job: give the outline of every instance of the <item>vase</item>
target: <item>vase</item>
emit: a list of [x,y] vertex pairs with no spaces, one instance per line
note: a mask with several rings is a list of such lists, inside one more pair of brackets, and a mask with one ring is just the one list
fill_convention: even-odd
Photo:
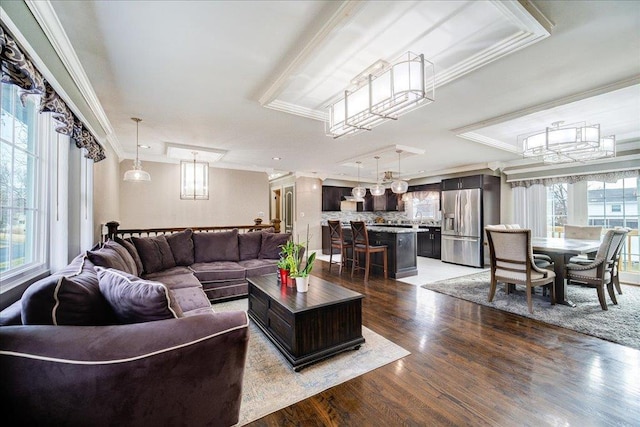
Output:
[[288,270],[281,268],[279,270],[280,284],[286,286],[287,286],[288,282],[289,274],[289,270]]
[[307,277],[297,277],[295,278],[296,284],[296,288],[298,292],[306,292],[308,291],[309,281],[309,276],[305,276]]

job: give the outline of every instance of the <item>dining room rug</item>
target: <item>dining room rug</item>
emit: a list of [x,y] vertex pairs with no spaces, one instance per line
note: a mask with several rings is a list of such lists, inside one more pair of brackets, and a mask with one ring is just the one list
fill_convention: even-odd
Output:
[[597,297],[596,289],[571,284],[567,289],[567,298],[576,304],[574,308],[562,305],[551,306],[548,297],[543,297],[539,288],[533,298],[533,315],[528,312],[524,286],[517,286],[515,292],[506,295],[503,284],[498,284],[496,294],[492,302],[487,301],[490,285],[490,272],[483,272],[456,278],[424,284],[423,288],[530,318],[590,335],[640,350],[640,286],[622,285],[623,295],[616,295],[619,304],[614,306],[605,290],[608,311],[602,310]]
[[[366,342],[356,351],[346,351],[307,367],[296,373],[285,358],[254,323],[250,320],[250,334],[247,361],[245,369],[239,425],[244,425],[349,380],[411,354],[410,352],[363,326],[361,331]],[[247,298],[212,305],[215,311],[247,310]]]

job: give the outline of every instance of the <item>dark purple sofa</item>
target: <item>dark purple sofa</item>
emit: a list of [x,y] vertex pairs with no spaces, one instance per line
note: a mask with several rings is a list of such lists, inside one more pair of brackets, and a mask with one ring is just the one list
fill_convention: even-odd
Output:
[[270,233],[255,232],[238,235],[237,230],[221,233],[195,233],[186,230],[172,235],[109,241],[99,248],[78,256],[64,269],[29,286],[21,299],[0,313],[0,406],[4,421],[17,425],[231,425],[238,422],[248,338],[248,320],[245,312],[215,312],[209,301],[236,296],[246,291],[246,277],[275,271],[276,259],[271,258],[286,235],[273,239]]

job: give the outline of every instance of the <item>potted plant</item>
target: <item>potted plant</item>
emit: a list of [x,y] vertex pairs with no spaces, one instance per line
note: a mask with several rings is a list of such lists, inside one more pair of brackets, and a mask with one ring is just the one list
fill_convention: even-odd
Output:
[[277,265],[279,269],[281,281],[281,285],[293,286],[293,280],[288,280],[296,276],[294,276],[298,271],[298,255],[300,250],[299,245],[295,244],[291,239],[281,246],[280,258]]
[[[305,244],[295,244],[294,256],[295,262],[295,267],[292,273],[290,272],[291,277],[294,277],[296,282],[296,287],[299,292],[308,292],[309,274],[311,273],[316,256],[315,252],[310,254],[308,249],[309,239],[309,226],[307,226],[307,239]],[[303,252],[304,254],[304,267],[303,264]]]

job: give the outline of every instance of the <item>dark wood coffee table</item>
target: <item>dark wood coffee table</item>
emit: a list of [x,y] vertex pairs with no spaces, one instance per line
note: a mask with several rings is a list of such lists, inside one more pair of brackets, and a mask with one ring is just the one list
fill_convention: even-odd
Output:
[[297,371],[310,364],[349,349],[358,349],[365,341],[362,335],[362,301],[363,295],[339,286],[314,276],[310,277],[309,291],[305,293],[299,293],[293,288],[278,285],[276,273],[247,279],[249,283],[248,298],[248,315],[275,345]]

